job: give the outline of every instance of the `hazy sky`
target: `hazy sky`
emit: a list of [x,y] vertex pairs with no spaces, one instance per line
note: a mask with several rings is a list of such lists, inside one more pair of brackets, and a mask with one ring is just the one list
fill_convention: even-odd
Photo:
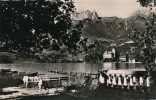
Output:
[[138,4],[137,0],[73,0],[75,3],[76,8],[78,12],[88,10],[93,11],[93,10],[97,11],[98,15],[101,17],[110,16],[108,17],[113,16],[115,16],[125,18],[132,14],[133,12],[138,10],[141,9],[148,9],[146,8],[141,7],[139,3]]

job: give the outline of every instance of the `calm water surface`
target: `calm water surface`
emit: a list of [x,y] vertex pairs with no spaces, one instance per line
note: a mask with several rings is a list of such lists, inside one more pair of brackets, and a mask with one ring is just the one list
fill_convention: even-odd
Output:
[[66,72],[75,72],[92,73],[97,73],[98,70],[109,69],[117,69],[115,70],[122,69],[143,69],[143,65],[140,63],[111,63],[110,62],[106,63],[95,64],[87,63],[29,63],[13,64],[0,64],[0,69],[11,69],[12,71],[29,72],[29,73],[32,72],[38,72],[42,74],[42,73],[46,73],[48,69],[49,70],[54,70]]

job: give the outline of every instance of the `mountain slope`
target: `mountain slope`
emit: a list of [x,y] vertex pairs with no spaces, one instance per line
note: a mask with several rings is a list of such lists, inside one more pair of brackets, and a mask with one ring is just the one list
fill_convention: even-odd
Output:
[[94,22],[88,19],[85,19],[84,21],[83,19],[84,27],[82,31],[84,34],[84,36],[86,36],[94,38],[94,37],[99,38],[106,38],[111,39],[111,36],[106,33],[102,23],[100,22],[102,21],[98,21]]
[[[132,14],[128,18],[122,19],[124,18],[110,17],[98,17],[97,13],[95,11],[91,13],[90,11],[83,12],[75,14],[75,15],[73,16],[77,16],[76,18],[74,17],[73,20],[74,23],[78,23],[78,21],[82,21],[84,25],[83,30],[82,28],[83,36],[86,37],[97,38],[110,39],[114,40],[114,42],[121,40],[126,40],[128,38],[128,34],[133,30],[130,29],[135,28],[140,31],[143,31],[145,29],[145,25],[146,21],[150,19],[152,14],[152,13],[146,10],[140,10],[138,11],[137,11]],[[82,15],[86,17],[84,17],[80,16]],[[80,17],[82,18],[79,18]]]

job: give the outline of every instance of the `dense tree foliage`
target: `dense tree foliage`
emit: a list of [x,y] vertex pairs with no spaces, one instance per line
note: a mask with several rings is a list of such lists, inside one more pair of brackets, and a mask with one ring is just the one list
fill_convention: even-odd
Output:
[[[138,44],[139,49],[143,50],[142,51],[140,54],[140,58],[142,59],[143,64],[144,64],[147,71],[151,71],[156,70],[156,65],[155,61],[156,57],[156,15],[153,13],[152,12],[150,20],[146,22],[146,24],[145,31],[140,32],[135,29],[133,29],[131,34],[129,34],[129,37],[135,40]],[[140,0],[140,3],[144,1],[150,1],[148,0]],[[143,4],[142,6],[144,6]]]
[[76,52],[78,48],[77,44],[80,40],[82,24],[74,25],[72,23],[71,17],[71,13],[75,10],[75,6],[71,0],[67,0],[63,1],[59,0],[48,1],[40,0],[32,1],[22,0],[17,2],[13,1],[2,1],[0,2],[1,28],[0,39],[2,47],[9,51],[13,51],[17,52],[21,54],[29,55],[31,51],[40,51],[45,48],[45,49],[50,47],[52,50],[56,50],[56,51],[60,50],[61,46],[66,46],[68,49],[69,53],[74,53]]
[[[142,58],[143,64],[144,64],[146,69],[149,70],[155,70],[156,66],[156,64],[154,63],[156,56],[156,30],[155,26],[153,22],[153,18],[152,17],[152,21],[148,21],[146,24],[146,30],[144,32],[140,32],[135,29],[134,28],[132,32],[129,36],[137,42],[138,42],[139,49],[142,49],[143,52],[140,57]],[[154,18],[156,17],[154,16],[153,16]]]
[[154,0],[138,0],[136,1],[141,3],[139,4],[144,7],[155,6],[156,5],[156,1]]

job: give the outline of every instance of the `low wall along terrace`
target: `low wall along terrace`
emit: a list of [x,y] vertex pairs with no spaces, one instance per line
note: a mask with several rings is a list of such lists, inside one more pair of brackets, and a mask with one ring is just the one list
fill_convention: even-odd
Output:
[[143,91],[154,92],[156,91],[155,85],[156,87],[156,72],[148,72],[144,70],[108,70],[108,72],[106,73],[108,77],[107,82],[107,86],[109,86],[113,88],[120,88],[129,90],[140,91],[145,92]]

